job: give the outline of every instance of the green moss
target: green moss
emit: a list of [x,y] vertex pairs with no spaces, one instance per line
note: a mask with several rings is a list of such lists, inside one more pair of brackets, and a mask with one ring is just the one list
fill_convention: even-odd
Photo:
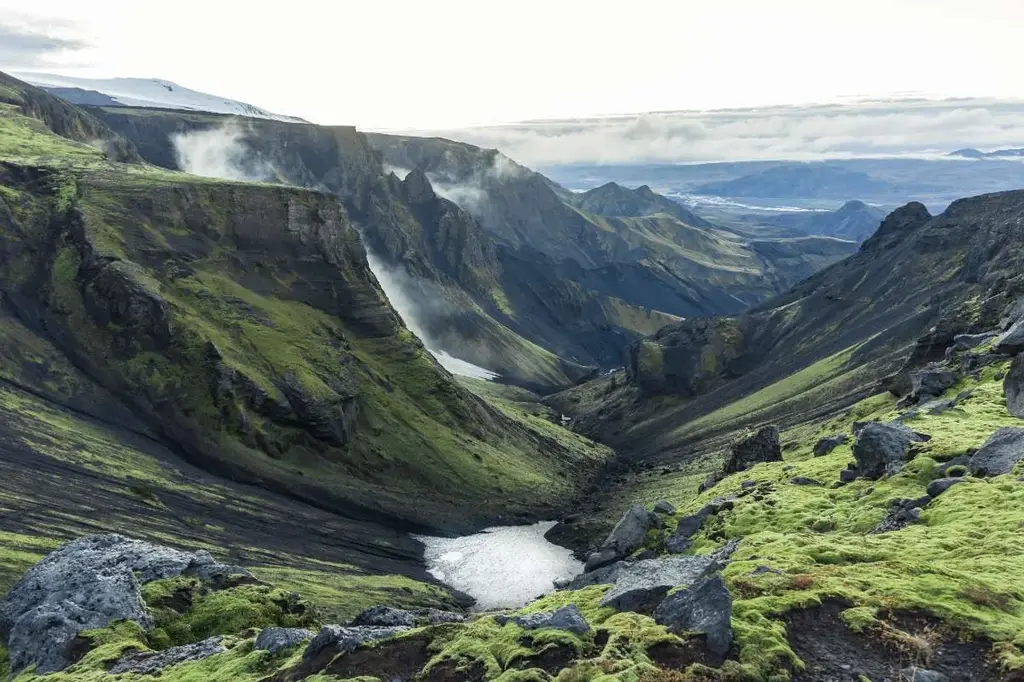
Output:
[[235,634],[251,628],[262,628],[270,626],[295,627],[313,626],[318,623],[310,604],[302,601],[283,589],[264,585],[244,585],[210,592],[197,579],[177,577],[172,579],[153,582],[143,586],[143,596],[154,617],[154,629],[149,641],[157,648],[165,648],[199,641],[218,634]]
[[10,677],[10,663],[8,650],[4,644],[0,641],[0,678],[5,680]]

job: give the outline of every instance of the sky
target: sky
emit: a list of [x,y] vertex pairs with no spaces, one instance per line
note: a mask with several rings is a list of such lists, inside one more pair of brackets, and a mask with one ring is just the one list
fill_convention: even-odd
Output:
[[335,2],[297,0],[260,6],[253,2],[179,0],[171,5],[110,0],[0,0],[0,69],[48,72],[83,77],[156,77],[324,124],[352,124],[371,129],[449,129],[517,121],[639,112],[818,103],[922,95],[1024,99],[1019,31],[1024,24],[1024,0],[634,0],[614,3],[591,0],[339,0]]

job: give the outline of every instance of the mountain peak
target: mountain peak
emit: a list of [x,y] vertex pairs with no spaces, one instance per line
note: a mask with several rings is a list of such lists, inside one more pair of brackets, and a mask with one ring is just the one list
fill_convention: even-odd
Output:
[[925,224],[933,217],[923,204],[915,201],[896,209],[885,218],[874,235],[863,244],[862,250],[877,248],[881,243],[890,244],[901,241],[903,237]]
[[408,173],[402,183],[405,193],[409,201],[415,203],[420,203],[435,199],[436,195],[427,175],[422,169],[417,168]]

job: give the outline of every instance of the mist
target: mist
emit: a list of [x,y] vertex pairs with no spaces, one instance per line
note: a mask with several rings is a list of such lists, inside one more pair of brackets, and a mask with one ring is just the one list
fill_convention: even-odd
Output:
[[[278,175],[268,163],[256,157],[245,143],[246,130],[237,121],[230,121],[216,128],[173,134],[170,138],[180,169],[194,175],[235,181],[264,182],[274,180]],[[497,378],[498,374],[458,358],[438,347],[426,332],[422,321],[427,312],[417,305],[407,293],[419,286],[402,270],[390,267],[366,246],[368,263],[386,296],[409,330],[423,341],[428,350],[447,371],[458,375],[489,380]]]

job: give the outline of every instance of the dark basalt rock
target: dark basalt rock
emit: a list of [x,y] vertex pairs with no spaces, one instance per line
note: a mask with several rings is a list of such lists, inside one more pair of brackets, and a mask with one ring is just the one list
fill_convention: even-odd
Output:
[[842,433],[820,439],[814,447],[813,452],[815,457],[824,456],[831,453],[835,448],[849,441],[849,435]]
[[631,554],[643,544],[647,533],[653,526],[652,514],[648,513],[641,505],[633,504],[622,517],[605,540],[600,550],[589,557],[585,569],[589,571]]
[[931,365],[911,374],[912,388],[912,395],[918,399],[928,396],[938,397],[958,382],[961,377],[960,373],[951,367],[940,365]]
[[174,647],[158,653],[148,653],[132,654],[121,659],[109,670],[110,674],[114,675],[131,673],[141,675],[157,675],[166,668],[183,663],[201,660],[228,650],[220,643],[224,640],[222,636],[216,636],[198,643]]
[[900,424],[871,423],[864,427],[853,446],[853,453],[857,461],[858,474],[867,478],[875,479],[894,474],[900,471],[906,462],[911,443],[926,441],[925,437]]
[[986,332],[977,334],[959,334],[954,337],[954,344],[952,348],[956,351],[960,352],[973,349],[999,336],[999,332]]
[[971,458],[969,465],[972,474],[979,476],[994,476],[1012,473],[1016,464],[1024,458],[1024,428],[1016,427],[1005,427],[996,431]]
[[676,513],[676,508],[669,502],[665,500],[660,500],[654,504],[653,510],[655,513],[667,515],[672,515]]
[[260,632],[253,646],[254,650],[265,650],[274,655],[282,651],[290,649],[313,638],[314,632],[301,628],[268,627]]
[[1024,319],[1020,319],[1011,327],[1006,332],[1000,336],[996,344],[996,350],[1000,353],[1008,355],[1018,355],[1024,348]]
[[694,556],[674,556],[659,559],[642,561],[621,566],[614,578],[614,587],[605,594],[600,603],[603,606],[611,606],[619,610],[649,613],[657,606],[671,588],[689,586],[707,573],[716,569],[718,565],[711,558]]
[[807,486],[813,486],[820,487],[823,485],[821,482],[811,478],[798,476],[791,478],[789,482],[794,485]]
[[724,468],[726,475],[742,471],[758,463],[767,462],[782,461],[782,451],[778,428],[773,425],[762,428],[756,433],[736,443],[732,446]]
[[571,604],[552,612],[546,612],[510,617],[500,615],[494,617],[499,626],[511,622],[527,630],[548,628],[567,631],[579,635],[589,632],[590,627],[576,605]]
[[0,638],[7,638],[12,671],[17,672],[31,665],[40,673],[60,670],[70,664],[70,649],[77,634],[84,630],[106,627],[116,620],[131,620],[146,628],[152,627],[152,619],[142,598],[141,585],[151,581],[182,575],[192,575],[214,583],[224,583],[231,579],[254,581],[245,569],[217,563],[206,551],[184,552],[111,534],[87,537],[67,543],[49,555],[27,572],[0,602]]
[[337,625],[325,625],[312,640],[303,653],[303,661],[310,661],[314,659],[325,658],[331,659],[340,654],[349,652],[364,644],[390,638],[409,629],[408,627],[344,627]]
[[885,533],[900,530],[920,520],[921,508],[927,505],[932,499],[928,496],[916,499],[899,499],[893,501],[887,514],[870,532],[875,533]]
[[953,486],[962,483],[966,483],[965,479],[958,477],[949,477],[935,480],[929,483],[926,490],[927,494],[933,498],[937,497]]
[[731,596],[719,574],[702,578],[688,588],[677,592],[664,599],[654,612],[653,616],[656,622],[667,627],[670,631],[678,633],[699,633],[705,635],[707,649],[714,654],[724,657],[728,653],[732,643],[732,633],[731,624],[732,602]]
[[1024,419],[1024,355],[1018,355],[1012,363],[1009,371],[1004,379],[1004,392],[1006,399],[1008,411],[1016,417]]

